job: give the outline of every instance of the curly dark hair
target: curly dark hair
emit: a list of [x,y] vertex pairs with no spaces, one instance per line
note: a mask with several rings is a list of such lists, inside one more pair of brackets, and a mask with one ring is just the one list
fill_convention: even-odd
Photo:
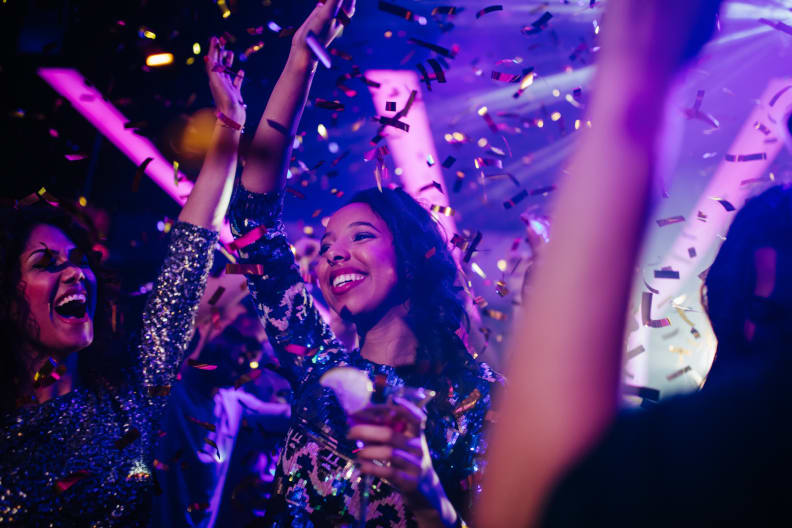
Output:
[[[737,214],[715,259],[706,276],[702,300],[718,341],[716,356],[708,377],[708,384],[719,382],[770,363],[778,352],[783,352],[784,345],[790,346],[792,328],[787,328],[792,322],[792,305],[786,306],[792,298],[792,277],[788,272],[792,263],[792,186],[775,186],[748,200]],[[754,259],[756,250],[765,247],[775,248],[777,255],[775,286],[771,301],[760,307],[754,293],[757,276]],[[764,325],[766,331],[760,340],[754,339],[750,344],[743,335],[746,318],[756,321],[760,319],[770,323]],[[773,321],[762,315],[770,305],[777,305],[776,316]]]
[[88,258],[97,280],[97,303],[94,318],[94,342],[78,353],[77,376],[81,385],[95,387],[121,384],[120,371],[124,361],[119,361],[125,350],[119,348],[115,342],[118,332],[113,331],[111,298],[112,294],[112,275],[101,266],[93,250],[94,241],[88,229],[77,222],[74,216],[45,202],[39,202],[33,205],[16,209],[5,208],[0,211],[0,338],[7,352],[0,357],[0,410],[7,411],[15,408],[21,401],[27,401],[32,394],[32,378],[29,365],[32,358],[26,355],[35,350],[30,344],[34,341],[39,330],[30,315],[30,308],[24,296],[24,286],[21,282],[20,257],[31,233],[36,226],[49,225],[61,230]]
[[387,225],[393,237],[397,266],[397,281],[403,297],[409,301],[408,306],[407,323],[416,336],[419,344],[417,361],[427,360],[433,365],[441,366],[449,363],[456,366],[469,365],[472,359],[457,333],[460,328],[469,331],[469,319],[459,294],[460,288],[456,285],[457,268],[447,243],[441,233],[439,224],[433,220],[428,211],[402,189],[372,188],[356,193],[348,203],[362,203],[368,205]]

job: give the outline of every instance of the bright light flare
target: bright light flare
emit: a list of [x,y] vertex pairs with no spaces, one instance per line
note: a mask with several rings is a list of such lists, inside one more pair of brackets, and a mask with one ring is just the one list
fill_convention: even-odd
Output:
[[166,52],[164,53],[158,53],[147,56],[146,61],[146,65],[150,67],[158,67],[168,65],[173,63],[174,57],[172,53]]

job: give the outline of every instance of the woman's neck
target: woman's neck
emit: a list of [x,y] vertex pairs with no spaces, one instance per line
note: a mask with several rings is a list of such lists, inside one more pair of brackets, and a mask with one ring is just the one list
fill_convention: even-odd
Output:
[[[362,344],[360,351],[362,357],[374,363],[393,366],[409,365],[415,362],[418,342],[416,337],[406,321],[407,308],[403,304],[399,304],[388,311],[375,323],[359,336]],[[364,326],[358,324],[358,329]]]

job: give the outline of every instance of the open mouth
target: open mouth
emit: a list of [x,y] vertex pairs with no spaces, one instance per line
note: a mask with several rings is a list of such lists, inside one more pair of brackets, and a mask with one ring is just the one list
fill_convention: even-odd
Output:
[[339,274],[331,280],[332,292],[336,295],[342,294],[358,285],[362,281],[365,279],[366,275],[360,273],[351,272],[347,273]]
[[54,311],[60,316],[67,319],[81,319],[85,317],[87,312],[87,307],[86,296],[83,294],[72,294],[66,296],[59,300],[57,304],[54,308]]

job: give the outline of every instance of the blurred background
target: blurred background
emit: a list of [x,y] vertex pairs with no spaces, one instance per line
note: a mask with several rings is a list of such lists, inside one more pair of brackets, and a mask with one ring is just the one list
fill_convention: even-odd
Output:
[[[581,128],[597,126],[584,117],[595,62],[604,1],[587,0],[430,2],[358,0],[356,16],[335,45],[331,70],[320,66],[294,148],[285,215],[292,241],[321,236],[323,220],[357,190],[375,185],[376,160],[366,161],[366,153],[387,142],[371,143],[380,126],[374,118],[394,113],[374,105],[367,70],[407,70],[417,75],[437,158],[423,161],[441,171],[457,233],[469,242],[480,232],[482,236],[465,269],[483,316],[472,330],[481,354],[500,368],[511,318],[531,251],[525,240],[525,218],[549,219],[551,238],[553,189]],[[154,277],[161,262],[169,226],[180,207],[37,73],[40,68],[74,68],[126,117],[126,128],[148,139],[190,179],[197,175],[214,117],[202,59],[212,35],[224,36],[246,74],[243,93],[249,109],[246,137],[249,141],[288,53],[291,31],[313,7],[312,0],[212,0],[132,1],[2,0],[0,7],[3,196],[17,200],[43,187],[56,198],[77,204],[97,223],[110,266],[120,272],[126,292],[140,292]],[[669,109],[669,177],[651,222],[642,267],[638,268],[625,345],[625,383],[658,390],[661,396],[697,389],[706,375],[716,345],[700,305],[701,274],[708,268],[734,214],[747,197],[792,176],[785,111],[784,79],[792,83],[792,0],[726,2],[716,36],[685,78]],[[386,153],[384,184],[400,184],[404,170]],[[229,284],[217,307],[224,310],[239,301],[241,291]],[[209,296],[223,283],[224,255],[218,254]],[[163,53],[173,54],[156,66],[150,57]],[[641,309],[647,292],[651,311]],[[340,103],[317,105],[316,98]],[[211,317],[205,302],[201,316]],[[653,327],[643,324],[650,312]]]

